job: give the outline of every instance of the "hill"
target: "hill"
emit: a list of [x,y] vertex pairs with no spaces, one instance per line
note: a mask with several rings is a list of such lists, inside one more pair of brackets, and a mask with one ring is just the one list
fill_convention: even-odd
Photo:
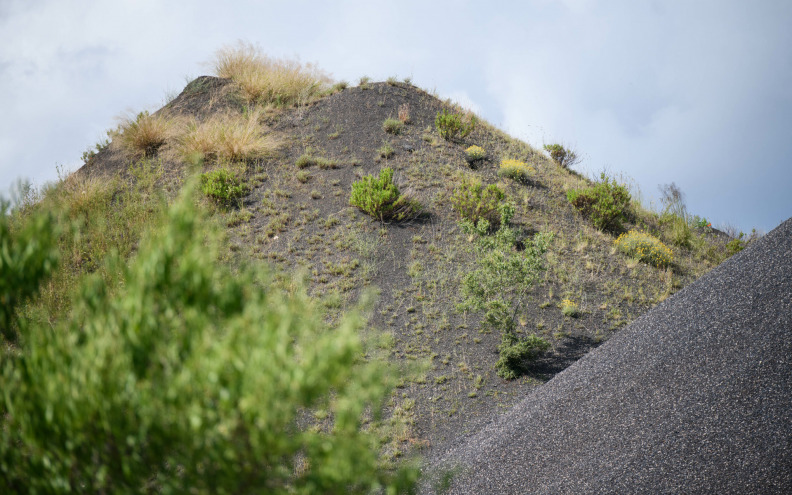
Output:
[[[43,205],[59,212],[72,227],[60,237],[61,264],[49,283],[23,309],[24,318],[46,325],[64,319],[72,310],[73,295],[83,281],[94,275],[117,287],[117,274],[103,263],[112,251],[123,260],[134,260],[142,233],[194,175],[199,175],[204,196],[200,201],[225,232],[219,261],[237,270],[262,263],[275,268],[275,285],[289,288],[305,277],[309,295],[323,307],[326,322],[331,329],[373,291],[376,301],[367,313],[372,342],[365,357],[383,354],[401,370],[386,410],[383,456],[394,461],[414,452],[430,456],[489,422],[637,318],[744,246],[705,225],[697,225],[677,200],[662,215],[643,209],[617,180],[604,176],[597,182],[581,176],[527,144],[512,138],[475,116],[404,81],[335,83],[315,68],[227,51],[218,55],[217,76],[200,76],[160,110],[131,117],[86,155],[84,167],[47,190],[31,194],[18,210],[23,216]],[[392,169],[396,195],[380,202],[373,216],[350,204],[353,188]],[[625,256],[615,242],[632,230],[652,235],[653,245],[635,244]],[[627,196],[607,209],[616,216],[601,225],[600,199],[615,193]],[[334,418],[317,409],[318,428],[330,428]],[[395,219],[384,215],[382,208],[396,205]]]

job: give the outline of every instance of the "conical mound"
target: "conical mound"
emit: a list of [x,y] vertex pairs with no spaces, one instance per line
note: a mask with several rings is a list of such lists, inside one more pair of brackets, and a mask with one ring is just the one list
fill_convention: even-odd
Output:
[[792,493],[792,218],[755,243],[634,322],[629,327],[528,396],[498,420],[449,451],[433,468],[455,468],[449,494],[517,493]]

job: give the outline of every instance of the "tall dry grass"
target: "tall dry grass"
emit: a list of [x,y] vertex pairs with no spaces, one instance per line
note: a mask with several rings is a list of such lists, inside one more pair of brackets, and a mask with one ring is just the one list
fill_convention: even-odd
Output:
[[279,141],[274,137],[265,134],[265,128],[260,124],[261,110],[254,110],[244,114],[217,114],[202,122],[194,121],[188,123],[178,145],[179,152],[185,158],[193,161],[196,157],[206,160],[216,160],[239,161],[261,157],[273,152],[279,145]]
[[248,43],[240,42],[238,44],[224,47],[217,51],[213,64],[215,74],[219,77],[232,79],[241,89],[244,95],[250,102],[280,106],[290,106],[306,104],[319,96],[328,89],[332,81],[328,74],[312,64],[303,64],[294,60],[273,58],[263,54],[257,46]]
[[163,115],[151,115],[148,111],[143,111],[133,118],[129,116],[122,118],[118,130],[120,142],[124,149],[131,154],[138,157],[151,157],[169,140],[175,137],[178,132],[177,127],[173,119]]

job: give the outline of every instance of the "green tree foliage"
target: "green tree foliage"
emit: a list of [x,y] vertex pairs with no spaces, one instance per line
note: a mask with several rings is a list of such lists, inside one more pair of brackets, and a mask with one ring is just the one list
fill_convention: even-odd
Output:
[[54,216],[48,213],[33,215],[15,230],[10,221],[8,204],[0,199],[0,337],[14,343],[17,339],[17,327],[19,323],[16,318],[16,311],[20,304],[37,293],[40,285],[53,269],[59,258],[56,247],[57,229],[54,224]]
[[516,232],[507,225],[514,213],[514,207],[507,203],[500,208],[502,223],[495,235],[487,235],[490,226],[485,219],[474,225],[470,222],[463,222],[463,228],[478,235],[476,247],[478,267],[464,278],[462,288],[464,300],[460,308],[464,310],[484,311],[482,329],[500,331],[503,339],[499,349],[501,357],[496,366],[498,374],[505,379],[513,379],[521,373],[523,365],[548,348],[549,344],[538,336],[520,338],[515,334],[517,317],[528,302],[529,291],[543,269],[543,255],[551,238],[551,234],[536,234],[533,239],[525,239],[523,251],[516,251]]
[[590,219],[594,226],[603,231],[621,229],[631,199],[630,194],[625,185],[618,183],[613,179],[602,173],[599,181],[592,186],[583,190],[573,189],[567,190],[567,197],[570,203],[586,217]]
[[[405,492],[414,485],[414,470],[388,471],[379,463],[377,436],[360,428],[372,411],[380,411],[391,375],[380,361],[363,361],[360,311],[354,311],[329,329],[315,303],[299,287],[287,292],[273,288],[270,276],[251,268],[235,273],[217,263],[216,236],[202,228],[191,198],[186,195],[169,210],[167,217],[142,240],[137,254],[129,264],[111,255],[106,268],[119,274],[119,283],[111,287],[97,274],[81,286],[70,315],[62,321],[25,329],[21,346],[6,350],[0,369],[0,493],[306,493]],[[2,243],[13,251],[33,253],[12,259],[32,260],[13,265],[19,274],[13,286],[32,292],[53,259],[48,240],[22,250],[15,248],[46,232],[35,218],[31,225],[11,234],[4,226]],[[307,412],[318,407],[331,413],[321,426]]]
[[393,179],[393,169],[386,167],[380,171],[379,178],[371,175],[363,177],[352,184],[352,190],[350,198],[350,205],[355,206],[374,217],[382,221],[402,221],[412,219],[419,215],[422,209],[420,204],[407,194],[401,194]]

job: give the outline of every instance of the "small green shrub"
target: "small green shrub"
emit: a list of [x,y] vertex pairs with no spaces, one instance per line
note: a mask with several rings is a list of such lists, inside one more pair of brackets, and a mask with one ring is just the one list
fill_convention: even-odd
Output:
[[486,156],[486,151],[481,147],[476,145],[472,145],[465,150],[467,161],[472,162],[484,159]]
[[400,134],[404,125],[402,121],[397,119],[389,118],[384,121],[383,126],[383,130],[388,133],[396,135]]
[[561,304],[561,311],[564,316],[572,317],[576,317],[580,315],[580,310],[578,304],[573,301],[569,299],[564,299]]
[[673,259],[673,255],[670,249],[658,239],[651,235],[646,233],[634,231],[622,234],[615,240],[615,245],[619,251],[629,256],[657,267],[665,267],[672,263]]
[[544,148],[549,154],[552,160],[564,168],[569,169],[580,162],[580,159],[574,151],[565,148],[559,144],[545,144]]
[[303,169],[312,166],[317,166],[322,169],[334,169],[339,167],[339,162],[336,160],[315,156],[307,153],[300,156],[295,163],[298,168]]
[[382,158],[386,158],[387,159],[391,157],[395,154],[395,150],[394,149],[390,143],[384,143],[377,151],[379,156]]
[[455,189],[451,199],[451,205],[460,215],[464,219],[476,225],[482,218],[494,226],[501,224],[501,216],[499,208],[505,197],[503,191],[495,185],[489,185],[484,187],[481,182],[470,179],[464,179],[460,185]]
[[630,194],[625,185],[617,183],[603,172],[600,177],[600,181],[588,188],[580,190],[574,189],[567,190],[567,197],[570,203],[586,217],[590,219],[596,228],[603,230],[619,230],[626,217],[631,198]]
[[523,338],[518,338],[514,333],[503,333],[502,340],[498,348],[499,352],[499,359],[496,364],[496,370],[498,375],[507,380],[511,380],[516,378],[521,374],[526,363],[533,360],[546,350],[550,348],[550,344],[544,338],[534,335],[529,335]]
[[529,165],[521,161],[512,159],[506,159],[501,162],[498,174],[500,176],[509,178],[518,182],[526,183],[530,181],[531,176],[535,174],[535,169]]
[[235,173],[224,167],[205,173],[201,174],[200,179],[201,190],[206,196],[219,203],[224,204],[229,204],[243,197],[248,191],[248,186]]
[[444,109],[436,115],[435,122],[435,126],[439,134],[446,140],[452,141],[458,138],[465,138],[473,131],[477,122],[475,116],[471,116],[469,120],[465,123],[461,114],[451,113]]
[[387,166],[381,170],[378,179],[371,175],[366,176],[352,184],[352,191],[350,199],[350,204],[359,208],[363,211],[382,221],[402,221],[414,218],[420,214],[422,208],[419,203],[405,194],[400,193],[397,186],[393,182],[393,170]]

